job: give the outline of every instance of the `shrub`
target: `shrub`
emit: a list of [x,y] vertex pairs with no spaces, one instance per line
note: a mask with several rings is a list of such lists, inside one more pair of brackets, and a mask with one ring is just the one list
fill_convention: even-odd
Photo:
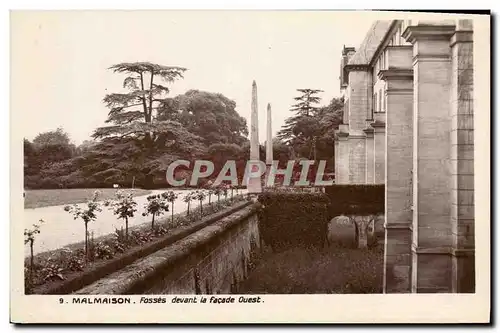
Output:
[[217,201],[220,202],[220,196],[222,193],[222,189],[219,185],[218,187],[215,187],[213,191],[214,195],[218,196],[217,197]]
[[83,271],[85,264],[84,257],[82,256],[75,255],[71,255],[67,263],[67,268],[72,271]]
[[194,192],[189,192],[183,197],[183,201],[187,203],[187,214],[189,217],[190,211],[190,203],[194,198]]
[[332,217],[344,214],[346,215],[350,214],[363,215],[383,213],[385,205],[385,187],[383,184],[379,185],[334,185],[325,187],[325,193],[328,197],[330,201],[329,209],[330,217]]
[[170,203],[172,207],[171,212],[171,221],[173,224],[174,216],[174,204],[177,198],[178,198],[178,194],[177,194],[173,191],[169,191],[163,194],[167,195],[166,196],[166,200]]
[[293,246],[310,246],[314,245],[323,246],[327,236],[328,225],[327,210],[328,198],[322,193],[292,192],[265,192],[260,194],[258,200],[263,205],[261,213],[260,226],[261,235],[265,243],[269,245],[274,249],[281,249]]
[[98,259],[109,259],[113,258],[114,252],[112,248],[108,245],[102,242],[98,242],[95,246],[93,250],[94,254],[93,258]]
[[[25,258],[25,290],[26,294],[43,292],[43,285],[49,282],[60,280],[62,282],[54,284],[62,286],[65,280],[71,284],[75,277],[80,275],[74,272],[86,271],[90,268],[86,264],[86,260],[85,249],[76,247],[75,249],[64,248],[52,251],[35,257],[33,280],[31,282],[29,273],[30,265],[30,258]],[[116,229],[114,234],[106,236],[99,242],[95,243],[92,235],[88,235],[88,258],[100,261],[109,260],[121,253],[125,253],[130,247],[141,246],[169,233],[173,229],[180,226],[185,226],[198,221],[201,217],[201,207],[196,207],[189,216],[182,214],[174,215],[174,223],[157,223],[152,231],[147,224],[132,231],[128,241],[124,228]],[[229,201],[213,205],[203,210],[203,216],[215,213],[231,205]],[[236,196],[235,201],[243,200],[244,196]],[[66,274],[70,274],[67,279]]]
[[128,193],[121,191],[117,191],[115,200],[109,200],[105,202],[105,205],[110,207],[114,214],[119,217],[117,218],[125,220],[125,237],[128,241],[129,230],[128,225],[128,218],[133,217],[135,212],[137,211],[136,207],[137,203],[134,199],[132,193]]
[[153,240],[154,238],[152,233],[140,230],[138,230],[132,232],[131,238],[130,242],[135,245],[141,245],[145,243],[147,243]]
[[169,210],[167,199],[169,198],[167,192],[156,195],[149,195],[147,198],[147,202],[144,207],[145,211],[142,215],[144,216],[148,215],[152,215],[151,229],[154,229],[155,225],[154,226],[155,217],[160,215]]
[[206,197],[206,195],[205,191],[201,190],[196,190],[193,195],[193,199],[198,200],[200,203],[200,210],[202,216],[203,214],[203,201]]
[[62,273],[63,272],[63,268],[56,262],[50,258],[47,260],[47,264],[41,271],[43,278],[44,281],[51,281],[59,279],[60,280],[64,280],[65,278]]
[[68,205],[64,207],[64,210],[72,214],[73,214],[74,220],[80,219],[84,222],[85,232],[85,257],[87,261],[89,257],[88,254],[88,223],[97,219],[96,213],[101,211],[100,205],[97,201],[98,197],[100,193],[99,191],[95,191],[93,196],[87,203],[87,209],[82,208],[77,204],[71,205],[73,206]]
[[34,242],[37,234],[40,234],[40,225],[45,222],[41,219],[40,219],[38,224],[33,224],[33,228],[31,229],[25,229],[24,232],[24,242],[25,244],[29,244],[30,248],[30,260],[29,275],[28,279],[30,283],[28,284],[32,285],[33,283],[34,265],[34,256],[33,252]]

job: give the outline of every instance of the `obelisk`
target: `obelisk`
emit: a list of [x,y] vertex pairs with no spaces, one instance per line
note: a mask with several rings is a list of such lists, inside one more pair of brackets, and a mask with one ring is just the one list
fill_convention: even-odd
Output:
[[273,160],[273,153],[272,132],[272,124],[271,111],[271,107],[270,103],[268,103],[267,108],[267,126],[266,147],[266,165],[271,165]]
[[[250,161],[255,164],[252,169],[254,169],[258,166],[254,163],[258,163],[260,161],[259,144],[258,121],[258,106],[257,91],[257,87],[255,79],[252,84],[252,90],[251,113],[251,122],[250,145]],[[261,182],[260,177],[250,177],[247,188],[249,193],[261,193]]]
[[268,183],[268,178],[270,174],[270,170],[273,162],[273,152],[272,131],[272,124],[271,107],[270,103],[268,103],[267,108],[267,118],[266,139],[266,175],[265,180],[267,185]]

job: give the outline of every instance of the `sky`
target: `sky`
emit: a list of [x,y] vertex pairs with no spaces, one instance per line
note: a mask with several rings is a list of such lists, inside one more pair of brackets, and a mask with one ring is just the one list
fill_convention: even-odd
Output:
[[76,11],[16,12],[11,15],[11,111],[22,115],[23,136],[31,141],[38,133],[62,127],[76,145],[89,138],[94,129],[104,124],[108,111],[101,100],[107,93],[122,92],[123,75],[114,73],[108,69],[111,65],[122,62],[148,61],[170,66],[180,66],[188,69],[184,78],[170,85],[171,98],[192,89],[221,93],[237,103],[236,111],[250,122],[252,80],[256,81],[258,89],[259,137],[261,142],[265,142],[267,102],[271,104],[273,117],[273,137],[292,113],[288,111],[299,88],[321,89],[322,106],[339,95],[339,71],[341,52],[344,45],[358,47],[373,21],[361,13],[355,15],[347,12],[321,11],[302,12],[296,11]]

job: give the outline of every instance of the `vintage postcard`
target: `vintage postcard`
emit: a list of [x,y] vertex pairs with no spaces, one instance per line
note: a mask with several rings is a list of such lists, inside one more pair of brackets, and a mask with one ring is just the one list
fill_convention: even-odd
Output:
[[101,11],[97,10],[11,11],[11,315],[12,323],[490,323],[490,13],[465,14],[364,11],[237,11],[167,10]]

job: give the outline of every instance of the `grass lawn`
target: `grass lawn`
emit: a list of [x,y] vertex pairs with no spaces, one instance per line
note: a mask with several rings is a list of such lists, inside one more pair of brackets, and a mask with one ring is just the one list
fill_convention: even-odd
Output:
[[[39,190],[25,190],[24,208],[34,208],[80,203],[85,202],[92,197],[95,190],[99,190],[101,193],[99,198],[102,200],[111,199],[118,189],[108,188],[98,189],[92,188],[90,189],[61,189]],[[142,196],[151,193],[151,190],[135,189],[123,189],[131,193],[135,196]]]
[[378,245],[374,248],[360,249],[337,246],[331,246],[323,248],[296,248],[276,253],[266,249],[255,262],[255,267],[250,273],[247,279],[240,284],[238,293],[245,294],[355,294],[382,293],[383,265],[383,245]]

